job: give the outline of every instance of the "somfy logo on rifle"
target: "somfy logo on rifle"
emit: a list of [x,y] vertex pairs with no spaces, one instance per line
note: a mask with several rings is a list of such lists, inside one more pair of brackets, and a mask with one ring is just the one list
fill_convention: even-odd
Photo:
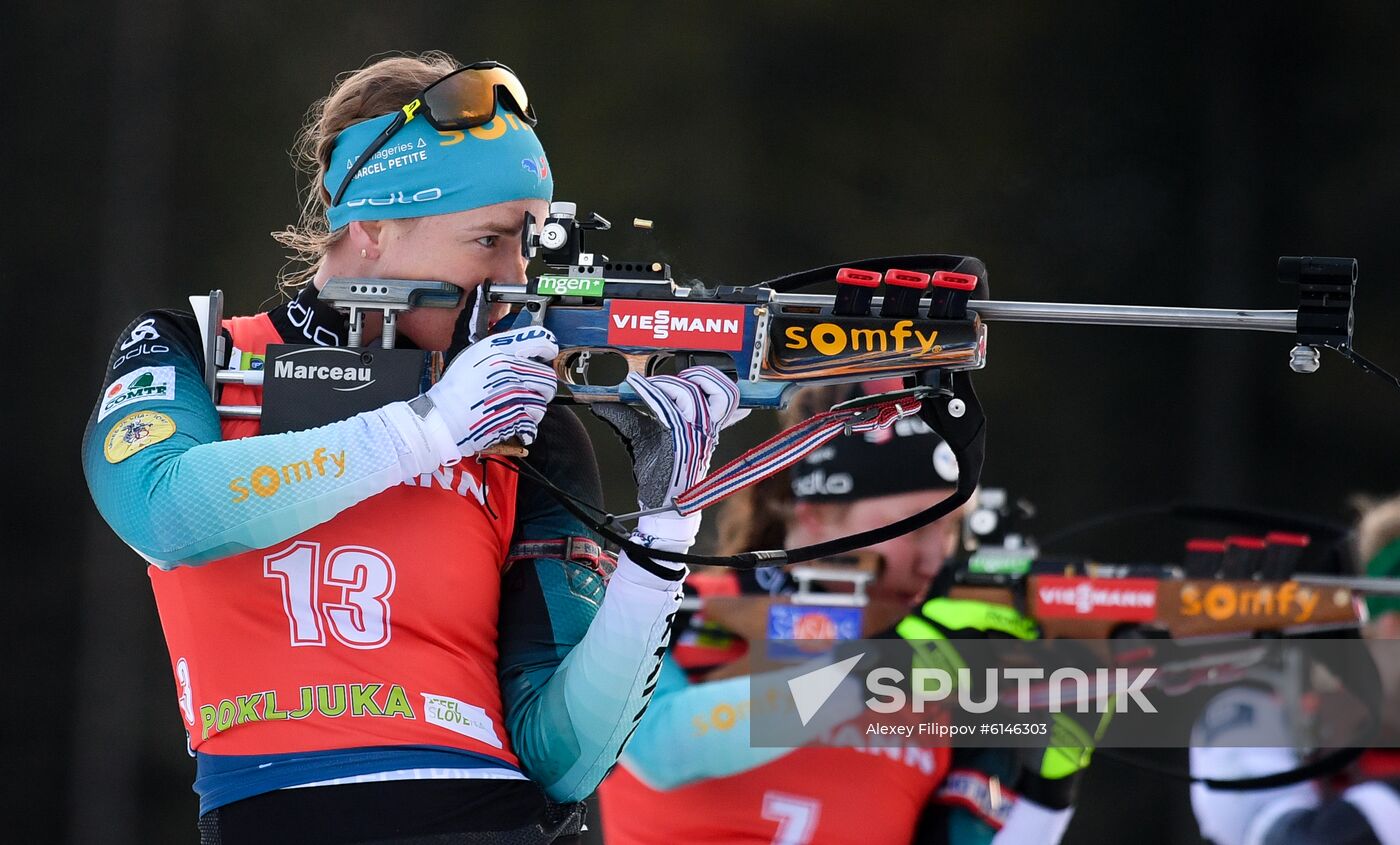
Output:
[[[1241,617],[1304,623],[1312,621],[1322,597],[1320,589],[1308,587],[1292,581],[1276,584],[1245,585],[1223,581],[1204,588],[1196,584],[1187,584],[1181,588],[1181,612],[1186,616],[1203,616],[1219,621]],[[1349,593],[1341,592],[1343,605],[1351,602]]]
[[979,356],[980,328],[973,323],[942,320],[912,319],[891,320],[878,317],[785,313],[773,319],[764,377],[783,380],[906,371],[914,366],[976,366]]
[[783,332],[785,349],[803,350],[809,347],[824,355],[838,355],[848,350],[855,352],[915,352],[923,354],[941,351],[936,342],[939,333],[937,329],[922,330],[914,327],[913,320],[900,320],[888,327],[850,328],[831,322],[821,322],[809,328],[801,325],[787,326]]

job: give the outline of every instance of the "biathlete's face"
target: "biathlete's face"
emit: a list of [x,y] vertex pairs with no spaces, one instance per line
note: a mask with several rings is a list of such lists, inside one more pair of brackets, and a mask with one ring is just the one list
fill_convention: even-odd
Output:
[[[485,280],[508,284],[524,283],[527,261],[522,257],[520,237],[524,215],[528,210],[538,221],[547,217],[548,203],[543,200],[517,200],[449,214],[368,224],[352,223],[348,246],[352,248],[351,259],[363,262],[366,277],[444,281],[459,286],[467,293],[458,309],[417,308],[400,315],[397,330],[423,349],[439,351],[448,348],[459,311],[472,306],[474,290]],[[362,239],[371,244],[367,247],[357,245]],[[366,249],[366,257],[360,258],[359,249]],[[364,232],[354,232],[354,227],[364,227]],[[497,318],[507,309],[501,305]],[[371,334],[367,319],[366,338]]]
[[[917,530],[865,549],[879,554],[884,562],[881,574],[868,590],[870,597],[912,607],[922,597],[948,557],[955,551],[959,536],[961,515],[960,510]],[[799,503],[795,516],[802,543],[820,542],[883,526],[925,510],[947,497],[952,491],[948,489],[935,489],[859,499],[844,505]]]

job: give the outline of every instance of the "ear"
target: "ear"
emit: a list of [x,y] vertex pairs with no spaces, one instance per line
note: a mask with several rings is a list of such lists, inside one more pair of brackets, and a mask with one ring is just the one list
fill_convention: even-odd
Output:
[[[950,557],[957,553],[962,547],[963,531],[964,522],[970,509],[969,501],[965,502],[951,513],[943,518],[949,522],[949,529],[947,539],[947,547],[944,557]],[[946,496],[955,491],[949,490]]]
[[347,225],[345,241],[355,256],[363,253],[364,258],[377,259],[382,251],[381,247],[385,238],[386,232],[383,221],[353,221]]

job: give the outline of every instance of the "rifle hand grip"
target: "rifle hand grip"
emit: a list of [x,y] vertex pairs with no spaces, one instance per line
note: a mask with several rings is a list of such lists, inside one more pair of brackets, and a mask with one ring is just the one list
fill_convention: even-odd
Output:
[[522,458],[528,456],[528,450],[515,436],[504,441],[484,448],[477,454],[482,455],[491,455],[505,457],[515,457]]

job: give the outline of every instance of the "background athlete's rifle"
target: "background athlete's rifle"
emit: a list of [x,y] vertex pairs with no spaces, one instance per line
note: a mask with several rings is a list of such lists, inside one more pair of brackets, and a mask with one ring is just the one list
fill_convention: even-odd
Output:
[[[983,488],[964,523],[965,558],[948,562],[954,569],[948,596],[1009,606],[1036,620],[1043,638],[1072,639],[1238,637],[1352,633],[1367,621],[1364,595],[1400,595],[1400,580],[1298,572],[1298,566],[1312,549],[1312,537],[1292,530],[1189,540],[1180,564],[1112,564],[1089,559],[1044,555],[1021,530],[1017,516],[1034,511],[1026,501],[1010,499],[1002,489]],[[749,639],[762,639],[772,603],[788,603],[818,614],[825,607],[868,607],[861,634],[868,636],[890,627],[906,610],[867,598],[866,585],[879,576],[879,556],[865,553],[792,570],[796,593],[778,597],[708,595],[701,577],[700,596],[687,598],[682,609],[704,611],[706,619]],[[814,624],[805,629],[821,640],[822,626]],[[1213,509],[1197,507],[1195,512],[1211,514]]]
[[1134,564],[1108,564],[1089,561],[1034,560],[1019,574],[978,572],[975,567],[960,572],[949,596],[1012,606],[1035,619],[1043,635],[1050,638],[1095,639],[1130,637],[1168,637],[1179,639],[1195,637],[1250,636],[1266,632],[1286,635],[1352,631],[1365,622],[1364,594],[1400,595],[1400,585],[1393,580],[1298,574],[1290,577],[1241,579],[1188,577],[1181,567]]
[[[1151,685],[1172,697],[1243,683],[1273,689],[1288,714],[1296,749],[1311,749],[1306,762],[1286,772],[1224,780],[1204,779],[1115,748],[1098,752],[1127,764],[1223,790],[1270,789],[1326,775],[1352,763],[1381,726],[1385,692],[1373,660],[1380,659],[1357,640],[1368,617],[1363,595],[1400,595],[1400,580],[1334,574],[1350,570],[1347,527],[1308,516],[1188,503],[1131,508],[1090,518],[1058,531],[1046,540],[1049,546],[1111,524],[1148,517],[1228,526],[1239,533],[1188,539],[1178,565],[1109,564],[1050,557],[1021,535],[1016,517],[1026,511],[1008,506],[1002,493],[977,531],[976,550],[957,571],[950,596],[1006,604],[1034,616],[1043,638],[1077,641],[1068,644],[1082,649],[1086,638],[1104,638],[1089,651],[1158,667]],[[1321,704],[1318,695],[1324,689],[1341,707]]]
[[1108,564],[1087,558],[1046,554],[1020,531],[1022,516],[1035,511],[1027,503],[1011,500],[1002,489],[980,491],[978,504],[965,523],[965,546],[971,553],[957,567],[950,596],[1008,605],[1036,619],[1044,637],[1077,639],[1299,635],[1353,632],[1367,621],[1364,595],[1400,595],[1400,580],[1336,575],[1348,565],[1335,557],[1345,539],[1345,528],[1309,517],[1189,504],[1136,508],[1087,520],[1056,533],[1051,543],[1115,522],[1150,516],[1227,525],[1233,530],[1222,537],[1197,536],[1186,541],[1179,564]]

